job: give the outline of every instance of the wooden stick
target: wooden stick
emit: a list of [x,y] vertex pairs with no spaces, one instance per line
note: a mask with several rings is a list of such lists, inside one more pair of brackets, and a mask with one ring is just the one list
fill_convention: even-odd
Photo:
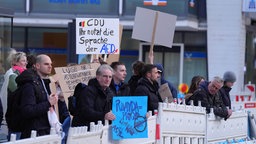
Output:
[[153,64],[153,60],[154,56],[153,51],[155,39],[156,28],[158,19],[158,12],[156,12],[155,19],[154,23],[152,36],[150,48],[149,54],[148,59],[149,57],[149,63],[152,64]]

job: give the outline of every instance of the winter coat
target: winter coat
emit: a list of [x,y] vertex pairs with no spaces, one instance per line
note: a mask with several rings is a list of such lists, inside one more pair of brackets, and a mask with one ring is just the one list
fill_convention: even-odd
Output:
[[102,90],[101,87],[98,82],[97,79],[91,79],[88,84],[88,85],[89,86],[82,90],[79,96],[79,100],[77,102],[78,114],[73,117],[72,123],[72,127],[75,126],[87,126],[89,130],[90,122],[94,122],[96,123],[101,120],[104,125],[105,119],[104,121],[105,114],[109,112],[112,108],[112,99],[114,95],[112,91],[108,87],[106,90]]
[[231,108],[231,103],[230,96],[229,92],[230,92],[232,88],[225,86],[223,86],[220,90],[220,94],[224,105],[227,107],[229,107],[230,110]]
[[[39,76],[32,70],[26,70],[17,77],[16,80],[18,87],[22,87],[20,106],[21,104],[21,117],[22,115],[24,130],[23,128],[21,138],[26,138],[30,137],[31,131],[32,130],[36,130],[38,136],[50,134],[50,125],[48,119],[47,112],[48,112],[51,105],[48,100],[48,96],[44,89],[42,82]],[[37,86],[35,88],[35,84],[36,82]]]
[[130,80],[128,82],[129,88],[130,86],[130,91],[131,95],[134,95],[136,89],[138,84],[138,80],[142,77],[138,75],[134,75],[132,76],[131,76]]
[[220,96],[219,92],[213,95],[209,93],[208,88],[209,82],[206,81],[199,85],[199,87],[189,99],[194,101],[194,105],[197,106],[198,106],[198,101],[201,101],[201,105],[202,107],[206,107],[206,112],[209,113],[210,113],[210,108],[214,108],[213,109],[214,114],[220,117],[227,119],[228,113],[226,106],[223,104],[222,99]]
[[139,96],[148,96],[148,106],[147,110],[149,111],[153,111],[158,109],[158,103],[161,102],[162,102],[162,100],[158,91],[158,89],[159,87],[157,82],[153,82],[153,85],[147,78],[143,77],[138,81],[138,85],[135,91],[134,95]]
[[115,96],[130,96],[131,94],[130,93],[130,89],[129,85],[125,83],[121,83],[120,87],[119,85],[119,90],[117,91],[113,80],[112,80],[110,85],[110,89],[111,89]]

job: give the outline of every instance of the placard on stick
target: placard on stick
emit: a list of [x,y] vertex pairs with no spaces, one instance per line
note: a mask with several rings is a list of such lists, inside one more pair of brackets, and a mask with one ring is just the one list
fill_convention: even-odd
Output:
[[148,9],[139,7],[137,7],[136,10],[135,19],[133,29],[132,38],[149,42],[152,42],[152,44],[162,45],[168,47],[172,48],[174,34],[177,16],[161,12]]
[[76,18],[76,54],[118,54],[120,53],[119,44],[119,19],[103,18]]

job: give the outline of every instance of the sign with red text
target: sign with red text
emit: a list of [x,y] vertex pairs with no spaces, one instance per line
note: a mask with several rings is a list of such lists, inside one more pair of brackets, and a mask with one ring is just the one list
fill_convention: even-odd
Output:
[[76,18],[76,54],[118,54],[120,53],[119,42],[119,19],[103,18]]

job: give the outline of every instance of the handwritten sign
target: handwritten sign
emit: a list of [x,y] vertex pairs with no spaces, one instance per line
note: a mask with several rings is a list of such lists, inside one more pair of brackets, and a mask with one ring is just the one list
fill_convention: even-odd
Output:
[[119,46],[119,19],[114,19],[108,18],[110,19],[104,18],[106,19],[100,18],[76,18],[76,54],[119,54],[120,51]]
[[85,64],[72,66],[66,67],[57,67],[55,68],[56,76],[59,81],[60,86],[63,92],[73,92],[75,88],[76,85],[81,82],[87,84],[90,79],[96,76],[96,71],[100,64],[98,63],[93,63],[89,64]]
[[112,125],[112,132],[113,140],[117,140],[131,138],[147,138],[148,136],[147,120],[146,116],[147,108],[147,96],[124,96],[120,97],[113,97],[113,101],[112,112],[115,114],[116,118],[113,122]]

